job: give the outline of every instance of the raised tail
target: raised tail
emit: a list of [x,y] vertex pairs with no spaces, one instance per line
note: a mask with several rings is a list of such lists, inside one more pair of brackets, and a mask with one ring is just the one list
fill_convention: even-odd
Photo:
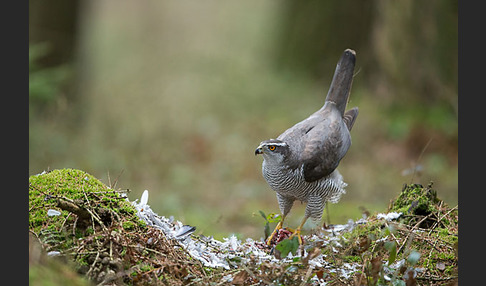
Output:
[[344,117],[344,114],[349,97],[352,84],[354,68],[355,66],[356,55],[355,51],[350,49],[346,49],[343,53],[340,59],[337,64],[335,72],[325,101],[335,102],[337,108]]

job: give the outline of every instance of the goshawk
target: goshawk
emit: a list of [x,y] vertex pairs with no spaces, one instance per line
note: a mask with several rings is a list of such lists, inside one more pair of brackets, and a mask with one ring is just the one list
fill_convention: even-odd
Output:
[[263,140],[255,151],[255,155],[263,154],[262,172],[265,179],[269,185],[276,193],[279,206],[282,216],[273,233],[269,237],[267,241],[268,246],[275,235],[282,226],[285,219],[292,207],[295,200],[306,202],[305,215],[301,223],[291,236],[297,235],[302,245],[301,230],[308,217],[318,222],[322,216],[324,206],[327,201],[334,203],[338,202],[347,185],[336,168],[347,152],[351,144],[350,131],[358,115],[358,108],[355,107],[345,112],[351,89],[356,55],[354,50],[346,49],[339,60],[323,107],[304,120],[288,129],[275,139]]

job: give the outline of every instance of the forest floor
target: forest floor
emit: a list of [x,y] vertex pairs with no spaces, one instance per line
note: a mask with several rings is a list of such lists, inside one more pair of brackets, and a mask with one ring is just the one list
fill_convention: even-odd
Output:
[[[139,200],[129,201],[123,191],[112,189],[86,172],[73,169],[59,169],[29,177],[29,285],[155,285],[458,285],[458,206],[451,207],[439,199],[433,185],[405,184],[399,196],[392,200],[388,208],[381,213],[363,213],[363,218],[340,225],[326,225],[303,235],[303,244],[299,245],[297,238],[289,239],[289,230],[281,230],[269,246],[265,245],[263,236],[259,241],[248,238],[243,241],[232,235],[220,241],[210,237],[194,234],[195,227],[186,225],[175,219],[153,213],[148,202],[148,191]],[[265,221],[266,236],[279,218],[260,212]]]

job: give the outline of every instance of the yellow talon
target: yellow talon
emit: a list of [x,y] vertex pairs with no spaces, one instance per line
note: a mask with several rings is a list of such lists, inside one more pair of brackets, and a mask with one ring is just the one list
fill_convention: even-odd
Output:
[[[299,237],[298,238],[299,244],[302,245],[303,243],[303,241],[301,235],[301,231],[307,219],[307,217],[304,217],[300,225],[294,230],[289,228],[285,228],[288,230],[293,233],[292,234],[289,238],[290,239],[291,239],[295,236]],[[269,247],[271,244],[271,242],[276,233],[282,228],[285,217],[284,215],[281,220],[277,225],[273,232],[271,234],[267,239],[266,243]]]
[[290,239],[297,235],[300,246],[301,244],[302,246],[303,242],[301,235],[301,231],[307,219],[307,217],[304,217],[300,225],[295,230],[289,238]]
[[299,243],[299,245],[302,245],[303,243],[301,235],[301,231],[300,229],[296,229],[288,239],[292,239],[295,236],[297,236]]
[[269,247],[270,245],[272,240],[276,233],[281,229],[282,229],[284,218],[285,220],[285,216],[282,216],[282,218],[280,222],[278,223],[276,227],[272,233],[267,239],[266,243]]

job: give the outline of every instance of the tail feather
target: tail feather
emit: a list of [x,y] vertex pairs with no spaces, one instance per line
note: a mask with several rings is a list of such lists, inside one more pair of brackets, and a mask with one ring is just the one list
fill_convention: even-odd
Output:
[[356,55],[355,51],[350,49],[346,49],[343,53],[340,59],[337,64],[335,72],[332,80],[331,85],[326,98],[326,101],[334,102],[336,106],[343,116],[345,111],[349,96],[352,84],[354,67],[355,65]]
[[346,112],[343,117],[343,119],[349,131],[351,131],[351,130],[358,115],[358,107],[355,107],[347,111]]

